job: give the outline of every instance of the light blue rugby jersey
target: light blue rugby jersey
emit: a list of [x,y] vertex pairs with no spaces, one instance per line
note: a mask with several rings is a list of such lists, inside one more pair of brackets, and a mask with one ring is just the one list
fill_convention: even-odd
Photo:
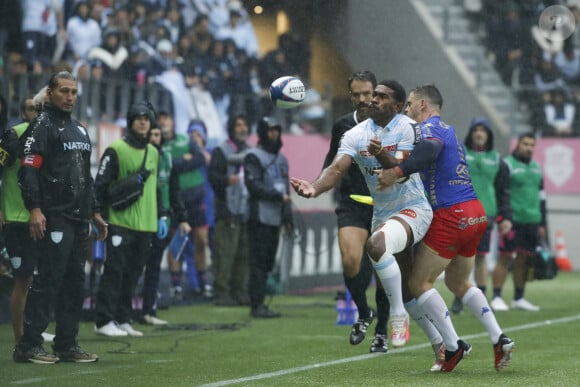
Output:
[[406,208],[419,205],[429,207],[424,191],[423,184],[418,173],[412,174],[409,180],[402,184],[395,184],[383,191],[377,191],[377,174],[382,168],[379,162],[366,150],[371,138],[378,136],[382,139],[382,146],[394,156],[396,151],[413,151],[418,134],[415,121],[404,115],[398,114],[384,128],[377,126],[371,118],[360,123],[344,134],[337,153],[351,156],[359,167],[365,179],[374,202],[374,219],[386,219]]

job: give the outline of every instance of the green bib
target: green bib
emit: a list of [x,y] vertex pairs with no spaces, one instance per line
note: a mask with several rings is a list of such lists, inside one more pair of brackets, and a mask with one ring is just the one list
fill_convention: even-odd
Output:
[[510,170],[510,176],[511,204],[513,215],[513,221],[517,223],[530,224],[539,224],[542,220],[542,216],[540,206],[541,199],[540,194],[540,187],[542,179],[542,171],[540,165],[533,160],[528,164],[522,163],[511,155],[504,159]]
[[497,214],[497,202],[494,183],[499,170],[500,160],[500,156],[498,152],[494,151],[479,152],[467,149],[466,158],[473,186],[478,198],[484,207],[487,216],[495,217]]
[[170,178],[171,174],[172,164],[171,154],[168,152],[163,152],[160,156],[159,168],[158,183],[161,192],[162,202],[163,209],[167,211],[170,209]]
[[[158,218],[157,207],[157,179],[159,159],[159,154],[156,148],[152,145],[148,144],[147,159],[144,167],[151,172],[144,186],[143,195],[133,204],[127,208],[119,211],[108,208],[108,223],[136,231],[149,232],[156,232],[158,227],[157,222]],[[121,179],[139,170],[143,161],[145,153],[145,149],[134,148],[122,139],[112,143],[109,147],[114,150],[117,155],[119,164],[118,179]]]
[[[165,149],[169,149],[172,158],[179,158],[188,153],[190,153],[189,138],[182,134],[177,134],[174,139],[170,141]],[[203,176],[199,168],[191,171],[181,172],[179,174],[179,182],[180,190],[185,190],[202,185],[204,181]]]
[[[20,160],[19,158],[10,166],[4,168],[1,176],[2,184],[2,188],[0,191],[0,207],[4,215],[6,222],[28,222],[30,217],[29,212],[26,208],[23,201],[20,188],[18,184],[18,172],[20,168]],[[26,122],[13,127],[19,139],[30,124]]]

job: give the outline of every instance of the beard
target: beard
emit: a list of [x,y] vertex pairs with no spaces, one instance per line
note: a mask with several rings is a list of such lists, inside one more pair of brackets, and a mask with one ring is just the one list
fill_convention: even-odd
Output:
[[282,141],[283,140],[279,139],[275,141],[271,141],[269,140],[259,143],[266,152],[274,154],[278,153],[282,146]]

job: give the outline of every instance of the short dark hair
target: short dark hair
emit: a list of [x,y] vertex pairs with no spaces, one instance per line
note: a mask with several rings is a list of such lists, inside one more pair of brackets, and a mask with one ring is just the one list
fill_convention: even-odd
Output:
[[520,134],[518,137],[518,143],[521,142],[522,139],[527,138],[531,138],[535,140],[536,138],[536,137],[533,132],[527,132]]
[[394,91],[394,96],[396,101],[404,104],[406,100],[406,92],[403,86],[398,82],[394,80],[384,80],[380,82],[379,83],[379,84],[389,88]]
[[77,81],[76,77],[69,72],[67,71],[60,71],[62,72],[53,73],[50,78],[48,82],[48,88],[52,89],[56,88],[60,79],[65,79],[72,80],[76,82]]
[[27,105],[26,106],[26,101],[29,100],[33,100],[34,96],[33,94],[30,94],[21,100],[19,108],[20,108],[20,114],[25,113]]
[[419,96],[423,99],[426,99],[430,105],[436,105],[441,109],[443,105],[443,98],[440,92],[436,86],[432,84],[426,85],[418,86],[410,92]]
[[348,89],[351,90],[351,85],[353,81],[371,82],[374,90],[377,84],[377,81],[375,75],[370,71],[366,70],[362,70],[362,71],[355,72],[351,74],[351,75],[348,79]]

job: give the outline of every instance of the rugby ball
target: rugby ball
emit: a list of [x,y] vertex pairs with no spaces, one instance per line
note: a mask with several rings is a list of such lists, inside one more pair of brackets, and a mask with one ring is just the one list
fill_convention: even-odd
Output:
[[269,92],[270,92],[270,97],[275,106],[283,109],[287,109],[296,107],[302,103],[305,97],[306,91],[305,87],[301,80],[292,76],[284,76],[277,79],[271,84]]

